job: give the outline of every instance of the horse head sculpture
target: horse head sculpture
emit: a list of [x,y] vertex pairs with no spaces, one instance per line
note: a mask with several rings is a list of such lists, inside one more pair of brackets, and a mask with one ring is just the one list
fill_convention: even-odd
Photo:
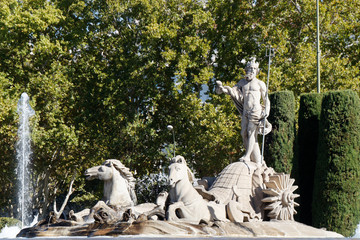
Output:
[[210,213],[207,206],[207,202],[203,199],[195,189],[192,184],[194,177],[191,171],[186,164],[185,159],[181,156],[175,156],[171,161],[169,168],[169,180],[170,190],[169,194],[170,200],[170,204],[168,207],[166,214],[167,219],[173,221],[185,221],[189,222],[198,223],[202,220],[206,221],[210,221]]
[[169,166],[169,184],[171,188],[174,188],[179,181],[191,181],[185,179],[189,177],[188,176],[187,166],[183,164],[179,163],[174,163]]
[[[195,179],[195,176],[187,165],[186,161],[184,157],[180,155],[177,155],[177,156],[171,159],[169,169],[169,185],[171,186],[175,178],[177,181],[185,177],[186,174],[189,180],[191,184],[192,183],[193,183]],[[172,176],[170,176],[170,172],[172,172]],[[176,169],[171,169],[174,168]],[[170,179],[173,178],[172,180]],[[181,167],[181,171],[180,169]]]
[[104,181],[104,195],[103,199],[106,204],[110,206],[119,207],[133,206],[137,204],[137,200],[135,192],[135,179],[129,169],[122,164],[119,160],[113,159],[108,159],[101,165],[90,168],[85,171],[85,175],[87,180],[98,179]]
[[103,200],[98,201],[91,209],[86,209],[86,211],[75,213],[72,210],[69,214],[70,219],[77,222],[89,221],[94,220],[101,223],[105,222],[109,224],[118,221],[127,221],[130,219],[137,219],[141,214],[141,216],[150,218],[156,215],[158,217],[164,217],[164,211],[163,206],[159,206],[153,203],[146,203],[137,205],[137,200],[135,192],[135,179],[129,169],[122,164],[119,160],[113,159],[108,159],[101,165],[90,168],[85,171],[86,180],[98,179],[104,181],[104,195]]

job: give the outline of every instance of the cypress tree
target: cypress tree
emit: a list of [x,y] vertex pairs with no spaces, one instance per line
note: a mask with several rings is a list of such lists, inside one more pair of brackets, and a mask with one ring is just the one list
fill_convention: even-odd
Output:
[[293,92],[289,91],[280,91],[269,94],[271,106],[270,116],[267,118],[272,125],[272,131],[265,137],[265,149],[264,158],[267,165],[274,168],[278,172],[290,173],[292,168],[294,153],[294,143],[295,135],[294,131],[295,123],[295,100]]
[[316,165],[318,140],[319,124],[321,109],[322,94],[314,93],[300,95],[300,104],[298,125],[297,148],[298,180],[300,196],[300,208],[299,213],[300,217],[300,221],[308,225],[312,225],[312,202],[314,178],[314,174]]
[[319,132],[318,153],[318,158],[316,164],[313,200],[313,224],[317,227],[324,227],[328,229],[342,234],[345,236],[352,236],[360,219],[360,114],[360,101],[358,95],[352,91],[349,90],[345,91],[335,91],[325,94],[322,103],[322,107]]

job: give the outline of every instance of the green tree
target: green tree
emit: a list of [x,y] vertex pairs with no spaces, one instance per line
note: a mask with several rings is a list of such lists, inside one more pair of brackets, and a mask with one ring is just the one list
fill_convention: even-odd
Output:
[[265,146],[264,159],[267,165],[274,168],[278,172],[292,173],[291,172],[293,166],[294,152],[295,130],[295,100],[293,92],[289,91],[280,91],[269,94],[271,106],[270,114],[268,118],[269,121],[272,125],[272,131],[265,137]]
[[[63,13],[67,13],[65,22],[72,24],[72,17],[77,16],[75,29],[68,25],[67,38],[72,38],[81,32],[84,36],[82,44],[76,43],[72,52],[77,52],[76,63],[71,68],[75,94],[75,108],[82,114],[74,115],[81,146],[86,146],[84,153],[85,164],[97,162],[109,157],[119,158],[140,175],[156,171],[165,161],[163,150],[172,141],[171,134],[166,129],[167,124],[172,124],[175,128],[178,154],[183,154],[191,164],[205,174],[215,174],[228,162],[234,160],[234,151],[239,145],[225,147],[215,154],[214,147],[220,148],[220,136],[213,140],[205,137],[197,147],[193,147],[194,138],[210,131],[219,136],[226,133],[229,137],[226,141],[234,138],[233,132],[238,132],[238,124],[229,124],[221,107],[217,109],[210,103],[201,103],[200,96],[204,86],[212,77],[212,66],[210,62],[210,43],[205,37],[205,33],[214,25],[211,15],[201,2],[185,1],[134,1],[130,2],[106,1],[97,1],[84,4],[63,4]],[[210,149],[208,154],[197,153],[206,146]],[[213,122],[206,122],[209,115],[213,115]],[[205,142],[205,138],[213,142]],[[82,29],[88,30],[85,34]],[[208,158],[204,162],[203,157]]]
[[316,165],[316,160],[318,156],[317,151],[318,145],[319,125],[321,110],[322,94],[311,93],[309,94],[302,94],[300,98],[300,104],[298,126],[297,156],[299,188],[300,194],[300,209],[299,213],[300,217],[300,221],[308,225],[312,225],[312,208],[313,194],[314,176]]
[[325,94],[323,98],[320,122],[318,149],[318,158],[316,164],[313,199],[313,224],[317,227],[326,227],[328,230],[335,231],[349,237],[354,235],[356,227],[360,220],[360,189],[359,191],[360,178],[360,100],[358,95],[353,91],[333,91]]
[[[276,56],[271,67],[271,74],[270,91],[291,90],[298,96],[303,93],[316,91],[316,4],[311,0],[295,1],[239,1],[211,0],[209,4],[209,10],[213,13],[216,24],[209,37],[212,41],[212,52],[217,56],[214,70],[215,78],[225,82],[237,80],[241,77],[243,60],[256,55],[262,68],[266,69],[267,61],[264,61],[265,49],[269,44],[276,49]],[[322,57],[321,62],[321,91],[340,89],[352,89],[359,92],[360,88],[359,73],[359,37],[356,32],[360,25],[359,21],[354,20],[360,16],[359,1],[344,1],[340,4],[337,0],[320,1],[320,32]]]
[[[41,200],[46,205],[42,207],[47,207],[49,203],[49,194],[53,194],[55,186],[58,187],[66,182],[67,175],[73,172],[69,168],[69,163],[74,159],[71,153],[76,147],[76,138],[73,127],[67,118],[67,112],[70,108],[68,92],[71,84],[65,76],[67,62],[64,62],[63,56],[64,52],[60,42],[56,38],[56,26],[63,17],[55,5],[48,1],[14,1],[10,0],[0,2],[1,23],[0,64],[1,79],[3,88],[6,92],[2,95],[2,100],[6,105],[5,109],[2,108],[2,114],[5,114],[5,120],[1,127],[4,132],[6,144],[4,148],[8,151],[13,151],[16,140],[16,104],[22,91],[27,91],[31,98],[31,104],[37,115],[32,119],[34,152],[33,157],[33,176],[34,192],[35,208],[39,208]],[[14,196],[14,185],[7,185],[3,195],[3,207],[9,207],[6,201],[10,196]],[[1,156],[6,164],[12,167],[7,171],[14,171],[14,151],[12,157],[9,153]],[[17,175],[9,174],[12,178],[10,182],[15,183]]]
[[[14,148],[16,140],[16,101],[12,101],[15,91],[14,87],[10,81],[6,78],[5,74],[1,73],[0,76],[0,89],[2,89],[0,93],[0,104],[1,108],[0,113],[0,157],[0,161],[1,175],[0,180],[1,192],[3,193],[0,198],[0,205],[1,207],[15,204],[15,193],[14,184],[15,174],[14,170],[16,167],[15,161],[13,160],[15,155],[14,152],[15,152]],[[8,212],[12,212],[11,209],[7,209],[7,211],[1,211],[2,215]],[[11,214],[7,216],[12,216]]]

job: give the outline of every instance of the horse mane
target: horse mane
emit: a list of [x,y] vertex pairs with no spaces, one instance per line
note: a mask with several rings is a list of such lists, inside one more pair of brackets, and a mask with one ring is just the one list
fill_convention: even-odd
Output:
[[136,180],[133,175],[129,168],[125,167],[119,160],[115,159],[107,159],[103,164],[103,165],[107,165],[108,163],[112,163],[112,164],[117,171],[119,171],[120,175],[127,181],[127,187],[131,198],[135,206],[137,203],[137,199],[135,191],[135,188]]

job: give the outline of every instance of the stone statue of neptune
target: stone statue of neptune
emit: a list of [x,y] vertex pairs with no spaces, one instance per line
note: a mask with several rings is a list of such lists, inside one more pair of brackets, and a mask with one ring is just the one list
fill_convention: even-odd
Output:
[[[264,123],[264,119],[269,115],[270,109],[270,102],[267,96],[267,89],[265,83],[256,78],[256,76],[259,72],[259,65],[254,58],[248,62],[245,68],[246,75],[234,87],[224,86],[221,81],[216,81],[217,85],[216,92],[219,94],[224,93],[230,95],[234,103],[242,118],[241,125],[241,133],[246,152],[240,159],[242,161],[252,161],[260,165],[261,163],[261,154],[257,137],[260,128],[265,125],[265,130],[264,131],[266,135],[269,131],[267,128],[271,128],[271,124],[265,120],[265,124]],[[264,105],[260,104],[263,99]]]

